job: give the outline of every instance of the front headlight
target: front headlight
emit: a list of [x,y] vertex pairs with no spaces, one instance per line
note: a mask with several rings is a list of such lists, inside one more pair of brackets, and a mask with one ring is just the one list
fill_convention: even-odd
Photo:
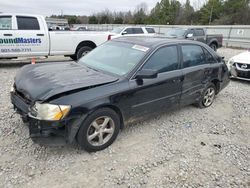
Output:
[[12,85],[10,89],[10,91],[11,93],[15,91],[15,89],[13,85]]
[[234,64],[234,60],[232,59],[231,58],[228,62],[228,65],[232,66]]
[[44,120],[55,121],[63,119],[68,113],[70,110],[71,106],[67,105],[63,105],[45,104],[47,103],[43,104],[36,102],[35,105],[32,106],[31,109],[30,115],[35,118],[37,119]]
[[234,63],[234,60],[232,59],[230,59],[227,64],[229,70],[230,70]]

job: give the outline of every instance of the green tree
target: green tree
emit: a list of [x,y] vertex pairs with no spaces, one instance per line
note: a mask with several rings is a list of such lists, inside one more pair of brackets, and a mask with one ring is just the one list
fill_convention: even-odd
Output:
[[96,16],[92,15],[94,16],[90,16],[89,19],[88,23],[91,24],[98,24],[98,20]]
[[225,24],[250,24],[250,0],[228,0],[224,2],[223,11],[223,16],[227,17],[229,19],[225,20]]
[[195,12],[193,7],[191,6],[190,1],[191,0],[186,0],[186,2],[183,7],[183,19],[182,24],[186,24],[188,25],[193,24],[193,20],[194,12]]
[[209,0],[200,10],[200,20],[199,20],[201,24],[210,24],[215,20],[217,20],[221,18],[222,12],[223,3],[222,0]]

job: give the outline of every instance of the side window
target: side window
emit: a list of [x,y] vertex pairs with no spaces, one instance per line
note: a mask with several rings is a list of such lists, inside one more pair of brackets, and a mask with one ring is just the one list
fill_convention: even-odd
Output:
[[155,32],[154,28],[146,28],[147,32],[151,34],[151,33],[155,33]]
[[142,29],[143,28],[133,28],[133,33],[136,34],[143,34],[144,33]]
[[195,35],[198,36],[205,36],[204,30],[202,29],[196,29],[195,31]]
[[171,71],[178,69],[178,57],[177,46],[169,46],[167,47],[163,47],[156,51],[149,59],[143,67],[143,69],[151,69],[156,70],[160,73]]
[[128,33],[125,34],[133,34],[133,29],[132,28],[128,28],[124,31]]
[[182,46],[183,62],[183,68],[184,68],[206,64],[206,59],[203,51],[201,46],[195,45],[184,45]]
[[189,31],[188,29],[188,34],[192,34],[195,35],[194,29],[190,29]]
[[39,24],[37,18],[33,17],[29,17],[17,16],[17,20],[18,30],[40,30]]
[[217,62],[214,57],[213,57],[209,51],[204,48],[203,49],[205,53],[206,59],[208,63],[216,63]]
[[12,28],[12,17],[10,16],[0,16],[0,30],[11,30]]

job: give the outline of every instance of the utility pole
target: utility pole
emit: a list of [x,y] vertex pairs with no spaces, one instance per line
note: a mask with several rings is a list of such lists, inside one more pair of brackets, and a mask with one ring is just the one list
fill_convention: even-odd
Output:
[[209,22],[209,26],[211,24],[212,20],[213,11],[214,5],[214,1],[212,1],[212,5],[210,13]]
[[63,18],[63,10],[61,8],[61,18]]

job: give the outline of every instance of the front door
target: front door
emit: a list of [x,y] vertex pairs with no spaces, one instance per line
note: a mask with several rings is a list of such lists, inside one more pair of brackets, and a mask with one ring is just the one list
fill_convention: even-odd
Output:
[[179,62],[177,46],[168,46],[162,47],[155,52],[148,60],[141,69],[149,69],[158,71],[158,77],[153,79],[145,79],[141,80],[133,79],[129,83],[132,90],[131,95],[131,116],[136,117],[151,113],[168,110],[178,106],[180,100],[182,84],[182,72],[179,68]]
[[7,57],[14,57],[12,56],[16,53],[11,50],[14,42],[13,35],[14,31],[13,28],[14,24],[13,21],[13,17],[10,15],[2,15],[4,16],[0,16],[0,58]]

